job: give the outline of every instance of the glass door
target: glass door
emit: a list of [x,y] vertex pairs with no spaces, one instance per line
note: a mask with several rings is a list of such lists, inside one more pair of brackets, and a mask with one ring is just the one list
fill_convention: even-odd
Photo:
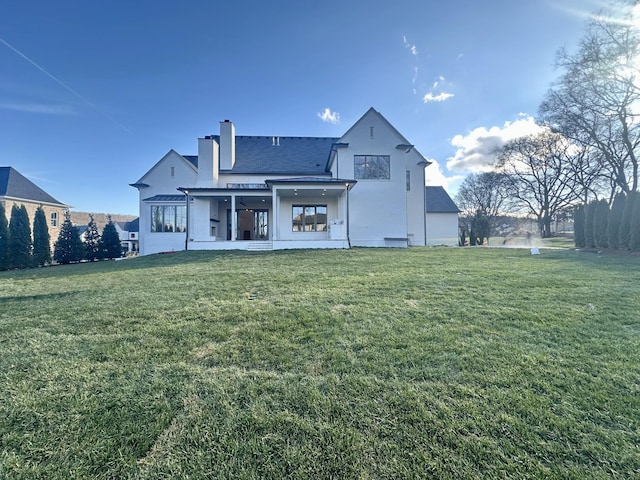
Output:
[[268,210],[254,210],[254,239],[261,240],[266,240],[269,238],[268,225]]

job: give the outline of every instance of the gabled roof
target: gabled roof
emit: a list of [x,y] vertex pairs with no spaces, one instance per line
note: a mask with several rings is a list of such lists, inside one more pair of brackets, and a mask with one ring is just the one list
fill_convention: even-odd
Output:
[[359,124],[365,120],[368,116],[372,115],[378,117],[382,123],[386,125],[389,130],[395,133],[401,142],[396,148],[404,148],[408,151],[412,150],[419,156],[420,160],[426,162],[425,166],[433,163],[428,160],[416,149],[414,147],[383,115],[372,107],[359,118],[342,136],[339,140],[342,141],[353,131],[359,128]]
[[[229,173],[240,174],[272,174],[295,175],[316,175],[326,173],[327,162],[333,145],[338,139],[330,137],[282,137],[260,136],[235,136],[235,164]],[[219,143],[219,135],[215,137]]]
[[198,156],[196,155],[183,155],[184,158],[188,161],[195,167],[197,168],[198,166]]
[[426,186],[425,207],[427,213],[459,213],[460,211],[456,205],[444,189],[442,186]]
[[61,203],[11,167],[0,167],[0,196],[10,197],[15,199],[19,199],[50,204],[56,204],[66,208],[68,205]]
[[150,187],[144,180],[151,172],[168,158],[174,155],[185,162],[191,168],[195,171],[197,171],[197,156],[184,156],[175,151],[174,149],[170,149],[163,157],[140,178],[137,182],[129,184],[131,186],[138,189],[143,188]]
[[116,222],[120,228],[124,231],[131,232],[138,232],[139,230],[139,217],[131,221],[125,222]]

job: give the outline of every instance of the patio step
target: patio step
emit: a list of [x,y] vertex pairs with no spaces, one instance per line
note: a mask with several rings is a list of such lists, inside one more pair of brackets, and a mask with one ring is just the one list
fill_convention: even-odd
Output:
[[250,251],[272,251],[273,249],[273,242],[269,241],[253,241],[248,244],[247,250]]

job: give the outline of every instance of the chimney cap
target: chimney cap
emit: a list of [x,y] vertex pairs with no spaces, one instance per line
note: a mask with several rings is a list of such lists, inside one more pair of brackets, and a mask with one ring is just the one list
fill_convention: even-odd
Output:
[[226,119],[225,118],[224,123],[230,123],[230,120]]

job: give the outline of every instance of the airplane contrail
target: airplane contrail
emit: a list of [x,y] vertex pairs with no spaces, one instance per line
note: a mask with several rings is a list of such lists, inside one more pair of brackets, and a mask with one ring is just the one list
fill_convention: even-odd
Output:
[[117,125],[125,131],[131,134],[132,132],[109,115],[99,110],[98,107],[89,100],[77,92],[54,75],[42,67],[34,61],[0,37],[0,43],[4,44],[8,48],[46,75],[75,96],[107,118]]

